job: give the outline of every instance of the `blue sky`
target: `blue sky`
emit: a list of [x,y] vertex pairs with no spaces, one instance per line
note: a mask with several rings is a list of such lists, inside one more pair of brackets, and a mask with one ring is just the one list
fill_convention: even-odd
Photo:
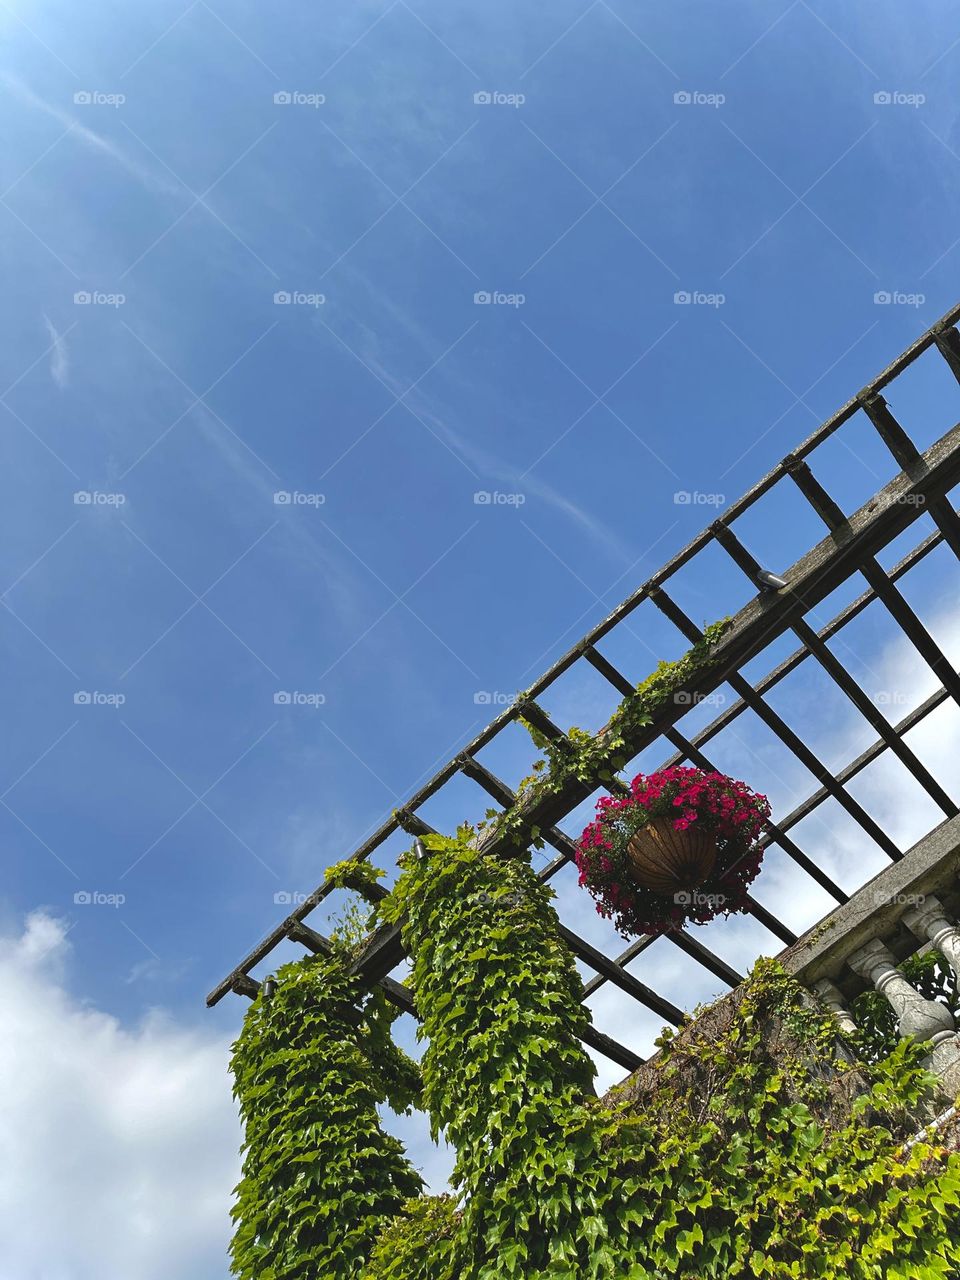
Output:
[[[196,1068],[180,1082],[191,1104],[172,1108],[161,1159],[148,1134],[124,1156],[144,1173],[177,1166],[175,1117],[208,1131],[205,1195],[189,1194],[197,1226],[175,1261],[186,1280],[219,1278],[236,1134],[221,1064],[243,1008],[236,999],[204,1011],[203,994],[285,913],[275,894],[305,891],[490,717],[477,695],[509,696],[534,677],[956,300],[960,145],[954,87],[960,58],[960,16],[936,4],[777,2],[659,6],[560,0],[543,10],[402,0],[308,5],[197,0],[84,6],[14,0],[3,7],[0,247],[4,261],[2,630],[5,690],[3,956],[84,1046],[104,1040],[87,1082],[111,1078],[124,1054],[157,1070],[172,1052]],[[152,1280],[152,1223],[109,1244],[95,1236],[72,1250],[23,1234],[11,1274],[84,1280],[122,1266]],[[953,378],[930,357],[899,383],[890,403],[923,446],[955,421]],[[856,419],[829,448],[829,486],[844,507],[860,504],[895,470]],[[867,741],[863,725],[821,699],[814,681],[783,690],[781,709],[841,760]],[[809,781],[747,722],[724,758],[790,808]],[[921,697],[927,676],[891,647],[891,631],[868,610],[856,635],[863,676]],[[815,519],[788,500],[753,526],[751,546],[766,564],[785,566],[823,534]],[[606,651],[635,680],[682,645],[667,625],[645,611]],[[746,588],[720,565],[679,579],[678,600],[703,623],[745,602]],[[933,556],[907,595],[951,646],[957,578],[949,561]],[[546,702],[560,721],[597,728],[610,704],[599,684],[577,677]],[[823,856],[858,883],[878,868],[832,812],[818,828]],[[768,888],[814,919],[829,903],[799,898],[787,869],[771,863]],[[531,750],[509,736],[487,763],[516,782]],[[590,904],[559,883],[565,913],[584,933],[604,940]],[[467,788],[429,812],[438,827],[479,813]],[[734,921],[725,942],[742,964],[768,943]],[[936,819],[920,805],[888,816],[912,839]],[[662,959],[662,980],[707,998],[673,954]],[[892,780],[877,772],[864,791],[889,804]],[[38,1210],[29,1184],[14,1227]],[[49,1090],[81,1088],[66,1065]],[[43,1052],[10,1067],[33,1077]],[[101,1147],[103,1125],[76,1138]],[[119,1155],[102,1176],[125,1180]]]

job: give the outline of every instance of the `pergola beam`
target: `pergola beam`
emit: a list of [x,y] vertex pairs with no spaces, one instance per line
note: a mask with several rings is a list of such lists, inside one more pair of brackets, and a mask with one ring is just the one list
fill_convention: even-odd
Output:
[[[664,706],[627,746],[636,755],[661,735],[678,750],[668,764],[687,759],[701,767],[712,767],[701,748],[748,708],[753,710],[811,771],[821,785],[786,817],[768,825],[763,843],[777,842],[796,863],[841,903],[849,896],[785,833],[832,795],[892,859],[903,856],[891,840],[845,789],[846,783],[887,749],[895,755],[949,818],[958,813],[957,804],[903,740],[905,733],[949,697],[960,703],[960,678],[894,583],[942,542],[960,557],[960,520],[947,495],[960,480],[960,425],[922,454],[889,409],[881,391],[924,351],[936,349],[960,382],[960,335],[953,326],[960,317],[959,304],[814,432],[810,437],[563,655],[513,704],[500,714],[349,856],[362,862],[400,829],[416,836],[433,830],[416,811],[458,773],[469,777],[504,809],[515,804],[515,794],[475,757],[508,725],[523,716],[551,740],[564,734],[535,700],[583,658],[623,695],[634,687],[595,646],[646,600],[655,603],[691,639],[700,634],[663,589],[672,577],[712,542],[724,547],[753,583],[760,567],[733,532],[734,521],[789,476],[827,525],[829,535],[785,572],[787,587],[777,592],[762,592],[740,610],[714,650],[710,666],[679,692],[703,697],[728,681],[740,698],[688,740],[674,725],[690,708],[682,702]],[[896,725],[889,724],[825,643],[874,599],[882,601],[897,624],[941,680],[943,687]],[[840,771],[827,770],[765,701],[763,694],[811,656],[877,732],[879,739]],[[901,468],[901,473],[851,516],[846,516],[814,476],[806,460],[835,431],[862,409]],[[331,890],[324,882],[271,931],[206,998],[212,1006],[229,991],[255,996],[260,985],[250,974],[286,937],[320,954],[332,945],[303,922]],[[564,936],[574,954],[595,971],[585,988],[587,996],[609,981],[670,1022],[681,1012],[624,968],[655,940],[643,937],[613,960],[563,925]],[[532,787],[521,810],[527,835],[536,826],[559,855],[537,874],[547,881],[572,859],[575,842],[557,825],[596,788],[570,779],[557,793],[541,795]],[[388,975],[404,957],[399,928],[387,925],[375,934],[354,967],[367,983],[379,982],[396,1005],[413,1014],[411,993]],[[881,567],[875,555],[926,510],[938,526],[889,572]],[[812,609],[858,571],[870,588],[817,630],[805,620]],[[757,682],[746,681],[739,668],[790,629],[802,646]],[[741,975],[686,933],[670,939],[723,981],[735,984]],[[630,1050],[591,1028],[589,1044],[631,1071],[641,1061]],[[752,899],[748,907],[756,918],[788,945],[795,935],[775,916]],[[494,828],[481,834],[480,846],[486,854],[503,855],[517,836],[506,837]]]

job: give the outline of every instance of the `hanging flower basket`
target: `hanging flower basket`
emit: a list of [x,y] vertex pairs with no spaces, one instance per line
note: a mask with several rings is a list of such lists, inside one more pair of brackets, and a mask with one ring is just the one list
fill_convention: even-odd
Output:
[[681,830],[676,830],[672,817],[659,817],[636,831],[629,839],[626,847],[628,863],[637,884],[660,894],[671,895],[679,891],[696,887],[706,881],[715,866],[717,850],[716,832],[694,826]]
[[633,779],[627,797],[604,796],[598,801],[596,818],[585,829],[576,847],[580,881],[596,899],[599,914],[613,919],[623,936],[663,933],[686,922],[704,923],[718,915],[745,910],[748,887],[759,871],[762,855],[758,839],[771,810],[765,796],[756,794],[742,782],[695,768],[676,767]]

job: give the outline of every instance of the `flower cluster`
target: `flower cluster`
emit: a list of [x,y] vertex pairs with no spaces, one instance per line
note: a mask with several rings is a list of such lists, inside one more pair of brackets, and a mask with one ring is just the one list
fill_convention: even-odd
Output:
[[[586,886],[596,900],[599,914],[612,918],[623,935],[665,932],[686,922],[704,923],[718,915],[744,910],[748,887],[759,871],[763,852],[757,840],[770,813],[768,801],[741,782],[717,773],[679,766],[634,778],[626,797],[603,796],[597,803],[597,817],[587,826],[579,839],[576,858],[581,886]],[[693,827],[716,834],[717,848],[716,863],[702,886],[667,897],[637,884],[632,877],[627,845],[634,834],[658,818],[668,818],[677,832]]]

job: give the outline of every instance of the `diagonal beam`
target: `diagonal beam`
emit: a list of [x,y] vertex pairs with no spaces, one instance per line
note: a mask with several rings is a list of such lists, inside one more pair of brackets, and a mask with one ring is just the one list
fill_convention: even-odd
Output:
[[[838,531],[831,564],[815,562],[823,544],[797,563],[803,568],[805,588],[815,587],[821,598],[857,569],[857,555],[872,554],[909,524],[912,515],[869,522],[859,517],[880,504],[926,505],[940,530],[920,544],[881,582],[881,590],[944,539],[956,552],[960,543],[960,523],[945,495],[957,481],[956,428],[921,456],[887,410],[883,436],[908,475],[909,485],[899,476]],[[883,389],[928,349],[936,348],[960,382],[960,336],[954,326],[960,316],[959,303],[892,361],[868,386],[829,417],[791,454],[725,510],[720,523],[730,525],[766,495],[858,411],[874,404],[874,418],[884,415]],[[715,538],[714,530],[703,530],[561,657],[526,691],[525,698],[535,699],[694,557]],[[209,1006],[248,981],[247,974],[327,895],[328,887],[323,883],[268,935],[207,996]],[[449,761],[406,802],[405,810],[415,828],[415,811],[457,773],[458,761]],[[403,824],[400,813],[392,815],[349,856],[363,861]],[[471,755],[480,750],[521,712],[512,705],[489,723],[465,749]],[[704,742],[746,707],[740,701],[694,738],[694,745]],[[780,679],[809,652],[804,647],[757,684],[758,691]],[[754,632],[754,654],[783,630],[782,619],[770,612],[767,640],[761,627]],[[725,638],[747,647],[747,635],[755,621],[739,614],[735,634]],[[874,596],[871,590],[834,619],[836,629]],[[546,870],[549,874],[563,864],[560,857]],[[834,632],[829,627],[818,633],[823,638]],[[535,824],[547,830],[542,819]]]

